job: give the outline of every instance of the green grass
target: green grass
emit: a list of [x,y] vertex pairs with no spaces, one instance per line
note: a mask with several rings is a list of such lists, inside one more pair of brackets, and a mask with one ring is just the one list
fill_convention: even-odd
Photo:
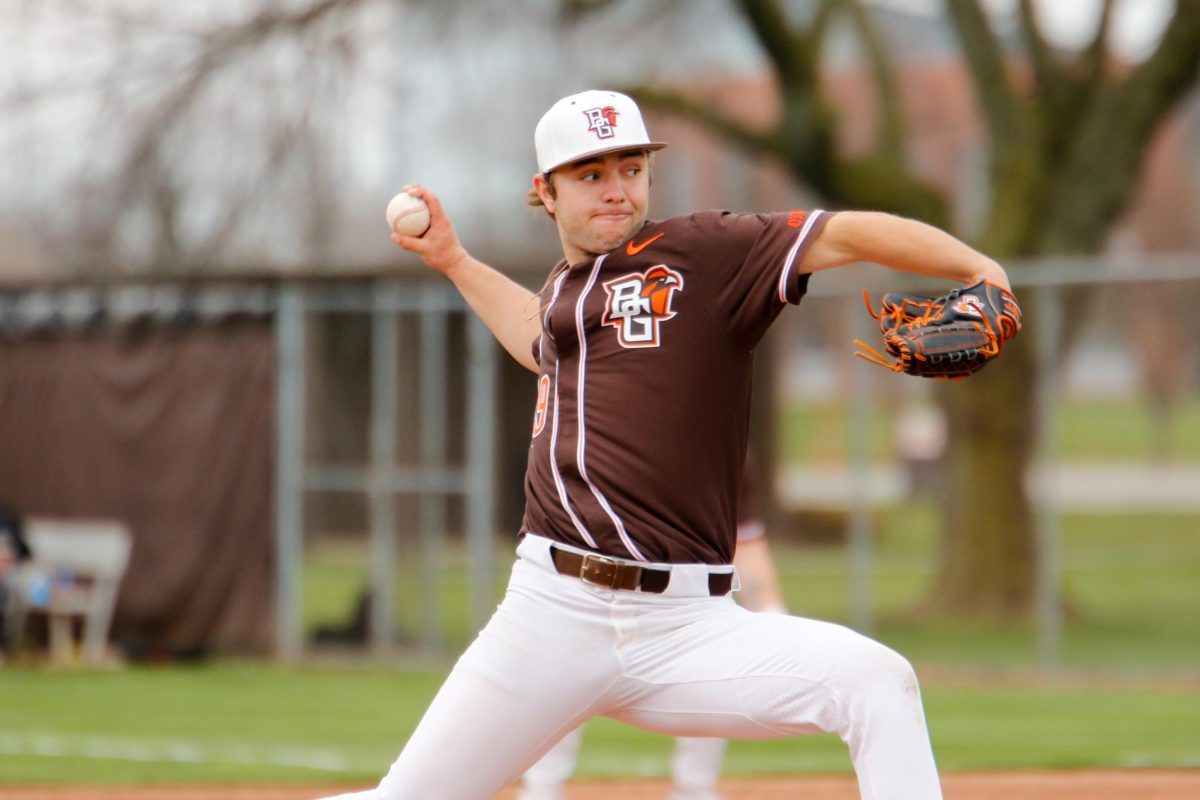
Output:
[[[1062,521],[1065,576],[1077,613],[1067,624],[1063,654],[1069,671],[1038,689],[1016,683],[1037,664],[1034,632],[1028,625],[992,626],[912,621],[905,613],[927,592],[936,550],[932,509],[914,508],[881,513],[873,590],[881,639],[911,658],[924,676],[924,695],[940,765],[946,769],[1106,766],[1200,766],[1200,692],[1195,678],[1200,660],[1200,519],[1194,516],[1066,516]],[[59,673],[10,668],[0,670],[0,782],[164,783],[245,781],[371,783],[388,767],[435,692],[448,663],[428,668],[280,668],[262,664],[224,663],[200,667],[134,668],[112,673]],[[797,613],[839,621],[847,617],[848,578],[842,549],[788,546],[780,534],[775,546],[789,604]],[[671,741],[602,719],[588,725],[580,772],[581,776],[662,775],[667,768]],[[727,770],[733,773],[847,772],[851,767],[844,746],[830,735],[795,740],[731,744]],[[363,549],[341,542],[310,550],[305,579],[310,619],[335,620],[347,612],[365,573]],[[452,548],[442,587],[448,652],[458,651],[469,635],[463,551]],[[398,596],[398,618],[412,627],[418,591],[414,580]],[[497,543],[497,590],[504,577],[510,544]]]
[[[1152,455],[1154,412],[1149,405],[1135,401],[1106,400],[1072,403],[1061,408],[1056,419],[1062,457],[1081,460],[1148,460]],[[1183,461],[1200,461],[1200,397],[1194,397],[1180,404],[1168,426],[1171,442],[1170,456]]]
[[[1071,515],[1062,517],[1063,581],[1074,610],[1064,628],[1063,661],[1068,668],[1139,675],[1197,670],[1200,661],[1200,515]],[[936,522],[932,508],[917,506],[880,512],[871,591],[879,624],[873,634],[919,663],[953,667],[1026,668],[1038,665],[1036,633],[1032,624],[995,625],[938,623],[909,619],[909,613],[930,589],[937,557]],[[786,544],[786,531],[775,531],[774,548],[788,605],[797,614],[842,622],[849,621],[850,579],[845,551],[839,547],[801,547]],[[364,548],[352,542],[327,542],[310,550],[305,572],[305,614],[310,625],[346,618],[366,576]],[[447,652],[460,650],[473,635],[468,606],[469,578],[462,549],[450,549],[441,584],[442,637]],[[405,642],[419,638],[422,601],[419,583],[412,579],[399,586],[396,613]],[[496,545],[495,597],[500,597],[511,557],[510,543],[500,540]]]
[[[5,670],[0,678],[0,749],[18,754],[0,756],[0,783],[32,781],[153,782],[344,779],[347,774],[365,776],[386,767],[437,689],[441,675],[432,672],[284,670],[264,665],[226,665],[215,667],[136,668],[112,673],[87,674]],[[118,751],[115,758],[85,756],[105,745]],[[45,748],[66,750],[67,756],[35,755],[39,741]],[[301,767],[301,763],[325,764],[325,769]]]
[[[1072,669],[1140,675],[1196,671],[1200,665],[1200,515],[1070,515],[1061,518],[1063,582],[1073,610],[1064,627],[1063,664]],[[1029,668],[1038,664],[1036,633],[1032,624],[998,625],[935,623],[907,617],[930,589],[937,556],[933,509],[905,508],[879,513],[880,536],[875,546],[872,597],[879,625],[874,635],[918,662],[956,667]],[[774,549],[789,607],[796,613],[843,622],[848,620],[850,583],[845,552],[840,548],[802,548],[777,545]]]
[[[387,769],[436,690],[444,668],[424,671],[365,669],[285,669],[262,665],[223,664],[201,668],[131,669],[115,673],[53,673],[19,669],[0,671],[0,784],[37,783],[333,782],[370,784]],[[1090,766],[1183,766],[1200,764],[1200,694],[1193,692],[1099,688],[1033,689],[940,686],[927,681],[923,691],[939,764],[946,769]],[[587,727],[580,775],[608,776],[665,774],[671,740],[599,719]],[[788,740],[731,744],[727,772],[743,774],[850,771],[846,748],[831,735]]]
[[[427,570],[420,566],[422,557],[416,552],[401,552],[397,578],[395,612],[400,643],[418,644],[427,626],[426,613],[430,606],[425,582],[431,575],[435,582],[433,612],[439,623],[436,627],[443,647],[458,650],[472,638],[475,631],[470,608],[473,583],[466,556],[461,547],[450,545],[442,569]],[[317,540],[308,547],[302,581],[304,625],[309,631],[319,625],[344,625],[368,580],[368,554],[362,538],[356,540],[334,539]],[[513,558],[514,541],[498,540],[494,546],[495,562],[491,595],[498,602],[506,585]]]
[[[928,591],[936,555],[934,509],[919,507],[881,511],[872,589],[879,623],[876,635],[918,665],[939,764],[948,770],[1101,766],[1200,766],[1200,517],[1193,515],[1112,516],[1066,515],[1062,520],[1064,576],[1076,612],[1065,629],[1064,658],[1068,670],[1047,683],[1031,681],[1037,662],[1034,631],[1029,625],[948,624],[910,618],[908,612]],[[44,783],[320,782],[370,784],[388,767],[435,692],[449,661],[427,668],[280,668],[265,664],[234,663],[93,673],[0,668],[0,784]],[[796,613],[845,622],[849,581],[843,549],[790,546],[784,531],[773,539],[789,605]],[[603,719],[589,724],[579,774],[587,776],[663,775],[672,741]],[[305,575],[308,622],[339,620],[347,614],[366,573],[364,549],[348,542],[326,542],[309,551]],[[791,740],[732,744],[727,767],[736,774],[850,771],[845,747],[830,735]],[[446,651],[456,653],[470,636],[466,560],[461,549],[451,548],[441,587]],[[408,640],[419,630],[420,587],[413,567],[405,567],[396,612]],[[496,590],[498,595],[511,555],[511,542],[497,542]]]
[[[1200,709],[1200,695],[1189,693],[1061,690],[1056,691],[953,689],[926,685],[923,692],[934,747],[940,768],[951,770],[1104,766],[1190,766],[1200,763],[1200,732],[1193,722]],[[666,775],[671,740],[600,718],[587,726],[579,773],[593,776]],[[750,774],[785,774],[799,772],[848,772],[852,768],[844,745],[833,735],[820,735],[795,739],[730,743],[726,772]]]
[[[1057,457],[1074,461],[1149,461],[1153,456],[1153,410],[1146,404],[1132,399],[1076,400],[1065,402],[1059,407],[1055,421],[1058,441]],[[848,438],[846,427],[849,417],[846,404],[830,403],[788,405],[781,412],[782,459],[788,462],[807,463],[845,460]],[[1183,462],[1200,461],[1200,397],[1190,397],[1180,404],[1169,426],[1171,445],[1170,457]],[[868,437],[877,460],[894,457],[894,416],[881,409],[871,415]]]

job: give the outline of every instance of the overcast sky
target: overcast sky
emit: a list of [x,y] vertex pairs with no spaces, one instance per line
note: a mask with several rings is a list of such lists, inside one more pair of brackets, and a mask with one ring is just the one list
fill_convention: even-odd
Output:
[[[1114,48],[1122,57],[1134,59],[1141,57],[1155,44],[1166,21],[1176,6],[1174,0],[1119,0],[1115,9],[1112,31]],[[1069,48],[1078,48],[1093,34],[1103,0],[1040,0],[1035,4],[1039,18],[1048,37],[1061,46]],[[945,0],[872,0],[878,5],[932,15],[944,13]],[[1013,14],[1019,0],[986,0],[989,7],[998,13]]]

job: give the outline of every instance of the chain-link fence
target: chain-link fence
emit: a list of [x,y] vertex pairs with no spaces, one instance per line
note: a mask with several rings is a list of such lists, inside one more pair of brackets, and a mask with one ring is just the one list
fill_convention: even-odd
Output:
[[[1037,353],[1029,387],[1037,412],[1035,456],[1025,480],[1036,518],[1035,600],[1032,621],[1011,620],[981,639],[978,626],[936,623],[940,611],[929,602],[943,554],[940,512],[946,500],[945,454],[949,439],[971,433],[950,430],[938,396],[943,385],[889,373],[852,358],[852,338],[878,335],[862,306],[863,281],[875,291],[897,288],[897,277],[849,270],[835,277],[818,276],[800,312],[785,316],[775,334],[780,416],[776,497],[787,513],[774,539],[795,613],[839,619],[893,641],[918,660],[979,665],[1026,665],[1184,670],[1200,657],[1194,610],[1200,598],[1200,404],[1200,322],[1193,310],[1200,299],[1200,263],[1189,256],[1027,264],[1011,269]],[[898,283],[937,291],[937,286],[905,279]]]

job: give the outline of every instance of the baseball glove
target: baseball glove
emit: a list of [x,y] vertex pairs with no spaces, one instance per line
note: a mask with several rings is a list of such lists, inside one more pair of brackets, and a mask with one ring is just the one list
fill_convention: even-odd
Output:
[[891,370],[921,377],[948,379],[962,379],[975,373],[1000,354],[1002,346],[1021,329],[1021,311],[1012,293],[993,283],[981,281],[972,285],[956,289],[938,297],[894,292],[884,295],[877,313],[871,306],[869,296],[863,291],[868,313],[879,322],[885,350],[892,358],[887,358],[859,339],[854,341],[860,349],[856,356]]

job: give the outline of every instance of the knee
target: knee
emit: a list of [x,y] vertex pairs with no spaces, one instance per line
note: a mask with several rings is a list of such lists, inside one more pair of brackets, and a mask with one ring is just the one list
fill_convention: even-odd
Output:
[[861,647],[847,676],[848,688],[856,695],[891,697],[919,702],[919,687],[915,669],[907,659],[895,651],[877,642],[866,640],[868,644]]

